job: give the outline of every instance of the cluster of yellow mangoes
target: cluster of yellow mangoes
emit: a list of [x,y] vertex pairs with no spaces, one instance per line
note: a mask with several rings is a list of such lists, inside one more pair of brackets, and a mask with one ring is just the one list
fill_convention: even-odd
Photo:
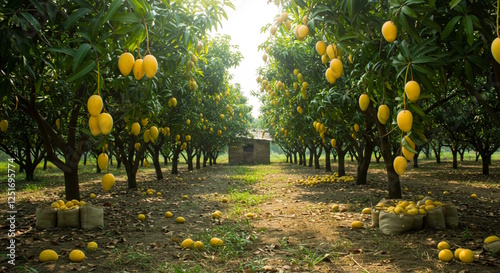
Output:
[[[54,250],[50,249],[47,249],[42,251],[39,255],[39,261],[42,262],[47,262],[56,261],[59,259],[59,255]],[[72,262],[80,262],[84,261],[86,257],[84,252],[80,250],[76,249],[73,249],[69,254],[69,260]],[[96,251],[98,247],[97,243],[93,241],[87,244],[87,251]]]
[[154,77],[156,73],[158,68],[158,64],[156,59],[152,54],[147,55],[142,59],[135,60],[133,55],[128,52],[124,52],[126,53],[121,54],[118,61],[118,66],[120,71],[123,76],[127,76],[133,71],[134,79],[138,80],[142,79],[146,74],[146,77],[150,79]]
[[449,243],[445,241],[442,241],[438,243],[437,247],[439,251],[438,256],[439,260],[446,262],[450,261],[454,258],[464,263],[470,263],[474,262],[475,258],[475,255],[473,251],[469,249],[463,248],[457,248],[454,253],[451,251]]
[[147,192],[143,192],[143,195],[154,196],[158,196],[158,197],[162,196],[162,193],[159,191],[154,190],[156,189],[149,188],[145,191]]
[[85,205],[86,204],[85,201],[79,201],[75,199],[68,201],[65,202],[65,201],[61,199],[51,203],[51,207],[54,208],[64,211],[67,210],[76,209]]
[[[190,238],[186,238],[181,244],[181,248],[184,249],[192,248],[196,249],[201,250],[205,247],[204,246],[203,242],[199,241],[194,241]],[[210,239],[210,245],[213,247],[223,246],[224,243],[223,242],[221,239],[214,237]]]
[[89,128],[93,136],[97,136],[101,133],[106,136],[110,133],[113,127],[113,119],[110,114],[105,112],[101,113],[103,109],[103,101],[100,95],[93,95],[88,98],[87,104],[87,108],[90,115],[89,122]]
[[417,203],[413,201],[401,200],[393,202],[394,204],[389,205],[386,203],[378,203],[375,207],[375,209],[387,212],[389,213],[415,215],[419,214],[422,215],[426,215],[430,211],[438,207],[443,206],[443,202],[439,201],[435,201],[428,199],[423,202],[419,202]]
[[354,181],[354,176],[343,176],[339,177],[337,172],[333,173],[335,174],[330,175],[318,176],[319,175],[314,176],[310,176],[305,179],[299,179],[294,183],[299,184],[305,186],[312,186],[324,183],[348,182],[350,182]]

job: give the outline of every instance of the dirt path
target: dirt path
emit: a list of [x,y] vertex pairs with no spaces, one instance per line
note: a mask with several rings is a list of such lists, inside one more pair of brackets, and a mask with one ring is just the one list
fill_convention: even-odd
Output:
[[[408,188],[403,199],[418,200],[418,195],[425,195],[432,190],[434,197],[451,201],[460,208],[461,224],[457,229],[441,231],[426,230],[397,236],[388,236],[380,234],[377,229],[370,228],[371,217],[360,213],[362,209],[376,204],[384,195],[384,171],[370,170],[370,180],[368,185],[357,186],[352,182],[339,182],[332,184],[323,184],[307,187],[291,183],[309,176],[321,175],[320,172],[295,166],[283,166],[285,172],[290,173],[287,181],[277,179],[272,187],[281,193],[261,206],[261,216],[255,223],[256,229],[264,229],[258,253],[263,253],[263,260],[266,255],[270,256],[265,266],[271,271],[305,272],[303,270],[322,272],[500,272],[500,262],[487,255],[480,255],[473,267],[456,261],[446,264],[438,261],[436,245],[441,240],[449,241],[453,250],[459,246],[471,248],[480,254],[483,239],[491,234],[498,233],[495,223],[499,223],[500,208],[499,204],[500,196],[499,184],[492,183],[499,175],[488,178],[473,176],[465,172],[460,173],[435,170],[433,165],[424,163],[420,169],[410,170],[409,176],[402,179],[403,187]],[[351,230],[350,225],[353,220],[359,220],[365,223],[365,230]],[[421,173],[430,170],[438,173],[435,177],[426,175],[425,182],[417,179]],[[468,185],[462,181],[470,181],[471,177],[484,180],[480,183]],[[472,191],[482,197],[478,201],[470,198]],[[334,212],[331,208],[334,203],[340,206],[339,212]],[[442,195],[444,189],[451,192],[449,198]],[[355,175],[353,168],[348,168],[348,174]]]
[[[2,258],[0,272],[273,272],[500,272],[500,261],[480,251],[485,237],[496,233],[499,237],[500,211],[500,167],[493,164],[490,177],[479,175],[481,166],[466,162],[456,171],[424,161],[419,169],[410,168],[402,180],[404,199],[415,200],[431,191],[436,198],[456,204],[460,214],[459,228],[440,231],[426,230],[395,236],[382,235],[377,229],[370,228],[371,217],[360,213],[363,208],[372,206],[385,196],[385,175],[381,165],[374,164],[370,170],[368,185],[359,186],[345,181],[307,186],[295,182],[308,177],[324,177],[324,171],[290,164],[274,164],[267,166],[235,166],[219,165],[189,172],[183,168],[178,176],[167,175],[163,181],[152,181],[154,174],[151,168],[142,170],[139,179],[139,191],[128,191],[122,178],[109,194],[103,192],[100,185],[100,175],[91,172],[83,175],[88,182],[81,184],[84,200],[103,207],[105,212],[105,226],[103,230],[85,231],[78,229],[54,229],[42,230],[35,228],[35,208],[44,203],[49,203],[61,198],[63,185],[34,191],[19,192],[19,218],[16,239],[19,265],[14,269],[6,265],[6,258]],[[477,252],[477,260],[470,265],[455,261],[448,263],[438,262],[436,244],[442,240],[448,241],[453,249],[467,247]],[[73,248],[85,250],[86,243],[96,241],[100,248],[94,252],[86,251],[87,259],[82,263],[70,263],[67,256]],[[56,263],[38,263],[39,251],[49,248],[56,250],[60,258]],[[187,238],[204,242],[206,248],[202,251],[180,249],[180,243]],[[210,247],[209,242],[213,236],[224,240],[224,247]],[[355,220],[363,221],[365,229],[352,230],[349,225]],[[214,219],[210,216],[216,209],[222,212],[222,219]],[[174,218],[184,216],[186,224],[176,224]],[[167,219],[163,216],[166,211],[171,211],[175,217]],[[146,221],[136,220],[139,213],[146,214]],[[348,165],[348,175],[354,175],[354,165]],[[0,247],[6,250],[7,240],[2,237]],[[245,214],[250,212],[255,214],[255,219],[246,219]],[[146,189],[153,189],[155,193],[152,197],[146,194]],[[88,200],[91,192],[98,194],[96,199]],[[0,229],[5,233],[8,225],[4,221]],[[479,196],[478,200],[469,198],[472,192]],[[331,211],[334,204],[339,204],[339,211]],[[223,198],[227,198],[230,202],[222,203]],[[445,190],[451,194],[443,196]]]

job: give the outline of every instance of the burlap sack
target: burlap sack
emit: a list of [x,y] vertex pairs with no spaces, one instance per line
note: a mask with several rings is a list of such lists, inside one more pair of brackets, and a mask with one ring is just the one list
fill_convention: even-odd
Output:
[[484,244],[483,247],[485,250],[493,256],[495,256],[500,255],[500,241],[496,241],[488,244]]
[[372,227],[378,227],[379,225],[379,217],[380,211],[385,210],[389,207],[391,206],[395,206],[394,201],[391,201],[393,200],[383,198],[376,204],[374,208],[372,208]]
[[379,210],[375,208],[374,207],[371,211],[372,221],[372,225],[370,226],[374,227],[378,227],[379,225],[379,218],[380,210]]
[[445,223],[447,228],[454,228],[458,227],[459,221],[458,212],[457,207],[450,203],[446,203],[443,205],[444,211]]
[[98,228],[103,228],[104,226],[103,220],[104,214],[103,208],[101,207],[94,206],[90,205],[85,205],[80,208],[80,218],[81,228],[85,230],[90,230]]
[[80,228],[80,219],[79,208],[71,208],[71,209],[63,211],[58,209],[57,214],[57,227],[62,228],[67,227],[71,227]]
[[427,216],[425,218],[425,224],[426,228],[434,229],[439,230],[443,230],[446,228],[446,224],[444,215],[444,211],[443,207],[440,206],[427,212]]
[[412,225],[412,230],[422,230],[423,228],[425,215],[421,215],[419,214],[417,215],[412,215],[412,217],[414,218],[413,227]]
[[40,205],[36,210],[36,227],[39,228],[43,228],[43,229],[56,227],[57,221],[56,222],[57,216],[57,209],[51,207],[46,205]]
[[401,215],[392,213],[388,213],[384,211],[380,211],[379,220],[379,228],[382,233],[386,235],[391,235],[400,234],[408,231],[412,229],[414,221],[413,215]]
[[422,205],[424,205],[426,200],[430,200],[435,201],[435,199],[429,196],[425,196],[423,199],[417,202],[417,206],[420,207]]
[[386,207],[395,206],[395,204],[393,200],[383,198],[383,199],[380,200],[377,205],[380,204],[382,204]]

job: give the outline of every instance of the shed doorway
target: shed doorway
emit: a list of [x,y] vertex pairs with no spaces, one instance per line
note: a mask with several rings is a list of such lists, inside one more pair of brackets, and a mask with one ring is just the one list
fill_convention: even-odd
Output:
[[243,146],[243,162],[246,163],[253,163],[255,162],[254,151],[254,145],[253,143],[251,144],[247,144]]

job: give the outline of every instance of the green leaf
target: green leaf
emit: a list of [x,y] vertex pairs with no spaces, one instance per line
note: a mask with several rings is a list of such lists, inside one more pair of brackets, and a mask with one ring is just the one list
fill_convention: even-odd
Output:
[[41,28],[40,23],[29,13],[25,12],[21,12],[21,14],[26,20],[30,22],[30,23],[35,29],[35,30],[39,32]]
[[91,48],[91,45],[87,43],[85,43],[81,45],[76,52],[73,59],[73,64],[72,68],[74,72],[77,67],[78,67],[85,58]]
[[433,63],[437,60],[433,57],[428,57],[429,56],[425,57],[419,57],[413,60],[412,63],[415,64],[432,63]]
[[402,142],[402,146],[412,153],[414,153],[415,155],[416,151],[414,149],[406,139],[407,138],[403,137]]
[[448,37],[454,29],[455,26],[460,19],[462,17],[458,16],[456,16],[450,20],[446,26],[441,34],[441,39],[444,39]]
[[474,77],[471,65],[469,61],[467,59],[464,63],[465,73],[467,78],[470,83],[473,83],[474,81]]
[[348,0],[348,7],[349,17],[352,18],[353,18],[354,12],[354,6],[353,8],[354,4],[354,0]]
[[464,18],[463,16],[462,23],[467,37],[467,41],[469,45],[472,45],[474,41],[473,29],[473,25],[472,18],[469,16],[465,16]]
[[402,7],[402,12],[409,16],[410,17],[417,19],[418,17],[417,13],[410,8],[406,5]]
[[190,36],[190,27],[186,27],[184,35],[184,45],[187,46]]
[[452,9],[456,6],[461,2],[463,1],[461,0],[452,0],[450,3],[450,9]]
[[66,81],[67,83],[72,82],[84,76],[93,70],[96,64],[94,60],[92,59],[81,65],[75,70],[74,69],[74,73],[68,77]]
[[413,132],[417,134],[424,143],[428,142],[428,141],[423,131],[423,130],[415,128],[416,129],[412,129]]
[[412,112],[420,116],[425,117],[426,115],[424,111],[416,104],[412,103],[408,103],[410,104],[407,104]]
[[64,23],[64,28],[67,29],[73,25],[74,23],[87,14],[91,12],[91,10],[87,8],[81,8],[76,11],[72,13]]
[[138,14],[140,18],[144,18],[146,15],[147,14],[146,7],[145,7],[142,5],[136,0],[127,0],[127,1],[134,11]]
[[134,33],[138,31],[143,31],[144,26],[141,24],[128,24],[123,27],[120,28],[116,31],[114,31],[115,36],[116,35],[122,35],[132,33]]
[[75,52],[75,50],[71,48],[65,47],[51,47],[46,50],[53,52],[62,53],[70,56],[74,56]]
[[99,33],[99,30],[101,30],[103,25],[103,21],[101,21],[102,18],[104,13],[105,12],[101,11],[98,16],[94,17],[91,21],[89,25],[89,30],[91,37],[91,41],[95,41]]
[[111,19],[116,12],[122,5],[124,2],[124,0],[114,0],[110,5],[108,11],[107,9],[106,15],[104,19],[104,22],[106,22]]
[[415,28],[415,24],[413,23],[410,24],[407,19],[405,15],[402,12],[399,17],[400,17],[400,21],[403,27],[411,37],[417,41],[417,43],[421,43],[421,40]]
[[117,21],[125,23],[141,23],[141,18],[135,13],[120,13],[112,15],[112,19],[113,21]]

